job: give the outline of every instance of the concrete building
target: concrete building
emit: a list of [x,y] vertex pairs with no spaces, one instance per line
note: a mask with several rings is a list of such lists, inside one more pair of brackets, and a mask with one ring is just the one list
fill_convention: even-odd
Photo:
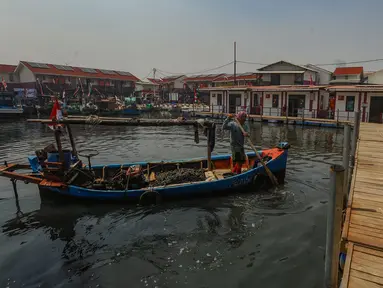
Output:
[[344,85],[342,86],[328,86],[327,89],[335,101],[335,117],[345,120],[354,120],[354,111],[361,111],[361,122],[367,122],[382,123],[383,105],[383,85]]
[[307,117],[326,117],[327,113],[329,93],[325,90],[326,86],[292,85],[282,85],[278,86],[252,86],[222,87],[206,88],[210,93],[210,104],[214,112],[236,113],[241,110],[243,110],[250,114],[274,116],[282,116],[286,115],[291,116],[298,117],[302,116]]
[[140,80],[130,73],[123,71],[99,69],[61,65],[20,61],[14,72],[19,76],[20,83],[24,84],[24,86],[28,84],[36,88],[39,94],[47,95],[65,90],[74,90],[78,87],[82,87],[83,91],[87,91],[91,85],[92,90],[97,90],[101,93],[106,94],[122,94],[126,96],[131,95],[135,88],[135,83]]
[[332,85],[328,86],[300,85],[282,85],[278,86],[253,86],[219,87],[205,88],[210,94],[210,106],[213,112],[236,113],[242,110],[250,114],[269,116],[289,116],[311,118],[321,118],[354,121],[355,111],[361,111],[361,122],[368,122],[383,123],[383,85]]
[[333,73],[333,77],[331,81],[330,80],[330,84],[335,85],[349,85],[362,84],[364,81],[364,74],[363,67],[337,67]]

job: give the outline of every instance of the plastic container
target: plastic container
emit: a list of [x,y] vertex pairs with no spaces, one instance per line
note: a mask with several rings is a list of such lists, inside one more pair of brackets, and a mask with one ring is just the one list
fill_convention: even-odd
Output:
[[[72,155],[70,150],[63,150],[64,154],[64,167],[65,169],[69,169],[70,167]],[[47,162],[60,162],[60,159],[58,151],[48,152]],[[51,166],[52,168],[58,166]],[[49,165],[48,167],[50,167]]]

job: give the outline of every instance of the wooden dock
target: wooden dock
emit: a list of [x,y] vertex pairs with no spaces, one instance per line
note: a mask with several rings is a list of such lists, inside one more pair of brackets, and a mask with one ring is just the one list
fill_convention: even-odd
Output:
[[[327,125],[332,124],[334,127],[339,126],[343,126],[344,124],[348,124],[352,125],[353,121],[342,120],[330,119],[315,118],[305,117],[280,116],[274,115],[259,115],[249,114],[247,118],[254,119],[261,121],[266,121],[270,120],[279,122],[284,123],[295,123],[300,125],[304,124],[305,125],[309,123],[320,125]],[[230,114],[229,113],[217,112],[195,112],[195,116],[204,117],[224,117]]]
[[342,233],[342,238],[347,244],[347,255],[341,285],[342,288],[351,287],[383,287],[383,124],[361,123],[355,158],[355,163],[347,208],[345,221]]

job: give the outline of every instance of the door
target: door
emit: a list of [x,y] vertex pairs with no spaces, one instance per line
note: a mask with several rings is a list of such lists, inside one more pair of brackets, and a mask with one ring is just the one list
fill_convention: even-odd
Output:
[[240,107],[241,105],[241,94],[229,94],[229,113],[237,113],[237,107]]
[[302,116],[303,111],[304,113],[305,101],[305,95],[289,95],[288,98],[288,116],[295,117]]
[[371,99],[369,115],[369,122],[376,123],[382,123],[383,103],[383,96],[372,96]]
[[255,93],[253,95],[253,99],[252,106],[250,112],[251,110],[251,114],[260,115],[260,106],[259,108],[260,102],[260,95],[259,95]]

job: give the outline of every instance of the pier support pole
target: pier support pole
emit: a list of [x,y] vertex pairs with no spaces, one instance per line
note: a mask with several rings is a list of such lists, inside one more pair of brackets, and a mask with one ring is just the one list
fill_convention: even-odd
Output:
[[325,288],[334,288],[338,287],[338,274],[340,246],[341,235],[342,213],[343,208],[344,168],[339,165],[332,165],[330,169],[330,190],[328,206],[327,220],[326,243],[325,266]]
[[207,130],[207,167],[210,172],[212,170],[211,159],[211,131],[209,127]]
[[[358,139],[359,138],[360,120],[360,116],[361,112],[360,111],[356,111],[354,117],[354,125],[353,134],[351,140],[351,146],[350,161],[350,165],[351,169],[349,169],[349,179],[351,180],[351,176],[352,177],[355,165],[355,157]],[[350,190],[351,181],[350,181],[347,184],[348,193]]]
[[344,127],[344,134],[343,153],[343,166],[345,170],[344,183],[344,195],[348,195],[348,187],[349,179],[350,155],[350,142],[351,132],[351,128],[349,124],[345,124]]
[[354,167],[355,161],[355,156],[357,143],[359,135],[360,121],[360,111],[356,111],[354,117],[354,127],[352,139],[351,144],[351,166]]

